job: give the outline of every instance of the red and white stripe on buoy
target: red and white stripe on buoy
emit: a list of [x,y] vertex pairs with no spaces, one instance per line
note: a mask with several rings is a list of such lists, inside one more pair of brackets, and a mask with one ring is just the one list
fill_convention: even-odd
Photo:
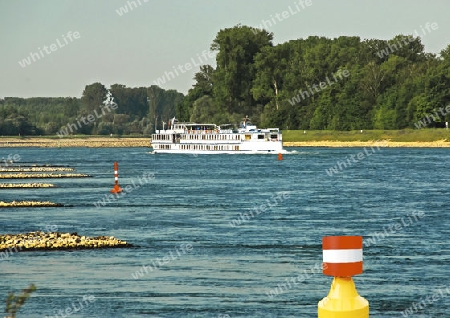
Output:
[[116,162],[114,162],[114,170],[115,184],[118,184],[118,163]]
[[114,175],[115,183],[114,188],[109,192],[114,193],[120,193],[122,192],[122,188],[119,186],[118,181],[118,163],[116,162],[114,162]]
[[363,273],[363,249],[362,251],[363,243],[362,236],[328,236],[322,238],[323,256],[323,274],[336,277],[348,277]]

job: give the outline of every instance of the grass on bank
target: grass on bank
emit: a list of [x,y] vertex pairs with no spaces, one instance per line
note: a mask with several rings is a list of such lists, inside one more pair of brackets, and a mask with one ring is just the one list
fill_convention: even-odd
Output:
[[450,141],[450,130],[439,128],[434,129],[422,129],[386,130],[372,130],[354,131],[338,131],[316,130],[283,130],[283,142],[301,142],[324,141],[365,141],[388,140],[395,142],[429,142],[443,140]]

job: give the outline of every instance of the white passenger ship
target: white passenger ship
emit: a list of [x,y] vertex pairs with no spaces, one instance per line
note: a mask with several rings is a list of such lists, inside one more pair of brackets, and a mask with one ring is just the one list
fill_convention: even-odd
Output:
[[191,154],[256,153],[284,153],[282,145],[282,135],[278,128],[259,129],[246,117],[237,128],[230,125],[200,124],[179,122],[174,118],[169,121],[168,129],[158,130],[152,136],[151,144],[153,148],[153,153],[176,153]]

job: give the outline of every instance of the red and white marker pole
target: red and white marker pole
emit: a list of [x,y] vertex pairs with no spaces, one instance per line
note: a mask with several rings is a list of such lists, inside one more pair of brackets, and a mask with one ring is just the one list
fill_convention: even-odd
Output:
[[329,236],[322,239],[323,253],[323,274],[334,277],[328,296],[322,299],[318,304],[318,318],[369,318],[369,302],[358,294],[351,276],[363,273],[363,241],[361,236]]
[[116,162],[114,162],[114,170],[115,184],[112,190],[109,191],[112,193],[120,193],[122,192],[122,188],[119,186],[118,181],[118,163]]

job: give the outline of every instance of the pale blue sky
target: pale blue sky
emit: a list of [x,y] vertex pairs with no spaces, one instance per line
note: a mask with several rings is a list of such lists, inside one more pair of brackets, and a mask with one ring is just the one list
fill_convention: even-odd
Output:
[[[437,22],[438,29],[422,37],[427,52],[437,53],[450,43],[450,1],[446,0],[374,0],[370,1],[352,0],[311,0],[312,4],[302,9],[297,0],[210,0],[178,0],[156,1],[134,0],[138,7],[120,16],[116,11],[132,0],[41,0],[37,1],[15,0],[0,0],[0,98],[11,96],[27,97],[38,96],[73,96],[80,97],[85,85],[98,81],[108,86],[117,83],[131,87],[148,86],[178,65],[190,63],[194,68],[161,85],[164,89],[176,89],[185,94],[193,83],[192,77],[199,68],[191,60],[199,61],[198,55],[207,50],[220,29],[231,27],[239,23],[256,27],[276,14],[291,10],[296,11],[296,3],[301,10],[266,29],[274,34],[275,43],[316,35],[330,37],[345,35],[372,38],[389,39],[398,34],[410,34],[428,22]],[[21,68],[18,62],[30,57],[31,52],[39,53],[38,49],[57,43],[57,39],[64,47],[54,47],[34,62],[30,58],[30,65]],[[79,38],[65,44],[64,39],[69,31],[80,33]],[[214,58],[208,58],[207,63],[215,65]]]

